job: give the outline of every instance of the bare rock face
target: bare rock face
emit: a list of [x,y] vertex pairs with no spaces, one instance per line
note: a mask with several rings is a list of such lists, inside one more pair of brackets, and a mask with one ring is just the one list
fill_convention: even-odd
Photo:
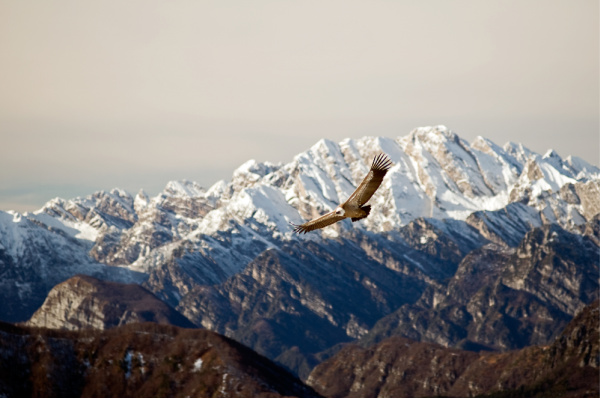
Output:
[[399,337],[390,338],[366,349],[354,344],[346,346],[333,357],[317,366],[306,381],[321,394],[328,397],[459,397],[487,396],[524,397],[598,397],[599,391],[600,335],[599,302],[595,301],[580,313],[551,345],[530,347],[517,351],[503,353],[473,352],[445,348],[436,344],[421,343]]
[[190,321],[142,287],[135,284],[122,284],[103,281],[88,276],[78,275],[56,286],[51,290],[43,304],[25,324],[29,326],[68,330],[92,329],[105,329],[131,323],[148,322],[154,322],[162,324],[171,324],[190,328],[194,326]]
[[227,338],[205,330],[187,329],[150,323],[126,325],[109,330],[58,331],[8,325],[0,322],[0,395],[10,397],[280,397],[317,397],[315,392],[285,370],[249,349]]
[[[573,316],[587,304],[598,298],[598,283],[600,274],[599,247],[591,237],[569,232],[554,224],[533,229],[527,233],[516,248],[512,248],[495,244],[488,244],[467,254],[460,263],[456,272],[446,285],[430,285],[416,303],[403,305],[396,311],[382,318],[361,340],[366,344],[372,344],[390,336],[402,336],[421,341],[434,342],[444,346],[468,349],[506,350],[547,343],[556,337]],[[598,221],[588,223],[589,230],[598,229]]]
[[590,181],[586,183],[582,183],[576,184],[574,186],[577,196],[579,199],[582,206],[582,215],[588,220],[592,219],[596,215],[600,213],[600,201],[597,199],[600,198],[600,182],[596,180],[597,181]]

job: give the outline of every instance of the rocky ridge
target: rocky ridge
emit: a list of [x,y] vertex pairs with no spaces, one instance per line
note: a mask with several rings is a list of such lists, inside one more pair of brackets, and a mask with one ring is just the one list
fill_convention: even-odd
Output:
[[[446,346],[470,349],[504,350],[547,343],[587,304],[598,298],[598,278],[600,274],[598,256],[600,249],[591,236],[574,234],[554,224],[533,229],[526,234],[517,247],[513,248],[489,244],[473,251],[464,257],[447,285],[429,285],[417,302],[403,305],[397,310],[382,318],[362,339],[365,344],[371,344],[389,336],[399,335],[419,341],[433,342]],[[600,224],[598,218],[588,223],[588,231],[598,231]]]
[[70,330],[93,329],[106,329],[132,323],[152,322],[173,325],[188,328],[192,328],[196,326],[168,305],[154,296],[151,292],[136,284],[122,284],[99,280],[89,276],[77,275],[56,286],[51,290],[43,304],[24,325],[29,326]]

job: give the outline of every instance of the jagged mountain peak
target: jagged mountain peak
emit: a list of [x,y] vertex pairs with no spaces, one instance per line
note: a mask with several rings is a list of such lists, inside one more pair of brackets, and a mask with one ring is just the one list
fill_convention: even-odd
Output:
[[[342,140],[339,144],[327,139],[321,139],[306,151],[299,154],[287,165],[249,160],[233,171],[231,182],[218,182],[206,190],[196,183],[188,180],[173,181],[168,183],[159,201],[138,196],[134,199],[124,191],[114,190],[110,193],[100,192],[84,199],[50,201],[41,211],[55,217],[85,221],[86,211],[112,201],[123,209],[116,216],[131,222],[135,221],[137,209],[145,209],[151,201],[161,206],[173,197],[196,199],[203,202],[201,214],[187,213],[187,218],[198,218],[218,209],[246,196],[242,191],[252,187],[270,187],[280,191],[286,202],[298,211],[298,219],[313,217],[330,210],[350,195],[368,171],[370,161],[377,153],[386,152],[395,164],[385,180],[381,195],[371,201],[384,208],[385,218],[366,220],[360,225],[379,232],[382,224],[390,227],[404,224],[416,217],[450,217],[464,219],[474,211],[499,209],[515,199],[529,196],[538,196],[546,190],[556,191],[565,184],[596,177],[598,169],[577,158],[569,157],[564,162],[556,152],[550,152],[543,156],[532,152],[520,144],[507,143],[503,148],[480,136],[470,145],[444,125],[415,128],[409,135],[395,139],[380,137],[369,137]],[[268,209],[262,209],[268,213],[290,213],[279,208],[278,200]],[[537,182],[531,191],[526,191],[532,182]],[[246,211],[238,217],[249,216]],[[229,212],[225,212],[226,217],[234,216]],[[109,225],[115,224],[104,220]]]
[[536,155],[536,153],[532,151],[521,143],[517,143],[510,141],[503,146],[504,151],[511,155],[521,163],[524,163],[532,156]]
[[175,197],[200,197],[205,195],[205,190],[202,186],[195,182],[185,179],[181,180],[173,181],[168,182],[163,192],[167,195]]
[[96,214],[90,214],[90,211],[98,210],[115,217],[123,217],[130,222],[135,214],[133,207],[134,198],[126,191],[118,188],[115,188],[110,191],[101,190],[84,197],[77,197],[73,199],[67,200],[58,197],[48,202],[39,210],[33,213],[35,214],[46,213],[52,216],[55,216],[82,221],[88,220]]
[[[416,128],[407,136],[395,138],[368,136],[357,139],[345,139],[338,143],[323,138],[306,151],[296,155],[289,164],[277,164],[249,160],[233,171],[231,182],[219,181],[207,190],[190,180],[172,181],[154,198],[139,194],[134,198],[122,191],[100,192],[84,199],[55,200],[40,211],[60,220],[72,220],[71,227],[76,223],[86,223],[99,230],[111,226],[123,229],[142,223],[147,234],[163,237],[150,246],[150,251],[157,244],[186,239],[187,235],[193,233],[191,239],[239,230],[237,226],[245,224],[253,227],[254,234],[260,232],[263,240],[292,239],[291,222],[298,223],[318,216],[329,211],[349,196],[367,173],[373,157],[382,152],[389,154],[393,164],[380,189],[370,201],[376,212],[360,223],[339,223],[324,230],[327,235],[352,228],[364,229],[377,232],[393,230],[419,217],[466,219],[472,212],[498,210],[513,201],[524,201],[534,206],[545,192],[555,192],[565,185],[596,178],[594,174],[586,172],[599,170],[576,158],[569,158],[565,162],[555,153],[542,156],[532,152],[520,144],[508,143],[502,147],[480,136],[470,145],[444,125]],[[118,211],[109,210],[106,204],[113,204]]]
[[339,144],[331,140],[326,138],[321,138],[306,152],[311,154],[316,155],[320,158],[324,158],[332,156],[335,156],[335,154],[339,154]]
[[255,174],[262,177],[275,171],[282,165],[280,164],[274,164],[268,161],[264,162],[259,162],[254,159],[250,159],[238,167],[233,173],[233,175]]
[[552,158],[561,160],[562,162],[562,159],[558,153],[553,149],[548,149],[544,155],[543,154],[542,158],[547,159],[552,159]]
[[497,145],[490,140],[485,138],[482,136],[477,136],[471,144],[471,147],[478,150],[489,154],[498,153],[500,149]]
[[[118,188],[114,188],[109,191],[109,194],[115,196],[125,199],[131,199],[131,194],[130,194],[125,190]],[[98,193],[101,193],[100,196],[105,193],[105,191],[101,191]]]
[[600,168],[597,167],[587,162],[581,158],[576,156],[569,155],[565,159],[565,164],[569,166],[574,172],[578,180],[585,179],[586,177],[593,176],[596,178],[600,177]]
[[408,137],[412,142],[418,141],[432,143],[443,143],[448,141],[453,142],[457,142],[460,138],[453,131],[449,129],[444,125],[438,125],[434,126],[430,126],[420,127],[412,130]]
[[275,164],[268,162],[260,162],[260,163],[253,159],[252,159],[239,166],[233,173],[231,183],[231,191],[237,192],[247,187],[251,187],[267,176],[272,174],[281,168],[282,164]]
[[134,199],[134,208],[136,213],[139,214],[147,207],[150,200],[150,198],[146,192],[142,189],[137,193],[137,194],[135,198]]

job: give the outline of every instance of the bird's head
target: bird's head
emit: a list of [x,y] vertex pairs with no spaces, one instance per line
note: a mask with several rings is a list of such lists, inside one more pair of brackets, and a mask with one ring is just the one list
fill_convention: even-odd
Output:
[[345,210],[341,207],[338,206],[335,210],[335,214],[338,216],[345,216]]

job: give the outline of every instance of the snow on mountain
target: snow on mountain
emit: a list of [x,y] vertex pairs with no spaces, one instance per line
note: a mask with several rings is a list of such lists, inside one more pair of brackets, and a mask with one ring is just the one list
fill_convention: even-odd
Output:
[[568,156],[563,163],[563,167],[571,170],[573,174],[577,180],[585,179],[587,175],[596,175],[596,176],[600,173],[599,168],[592,165],[580,158],[575,156]]
[[[359,223],[342,222],[315,233],[310,237],[333,236],[344,229],[359,228],[376,232],[393,230],[419,217],[466,219],[473,212],[498,210],[515,201],[530,203],[540,211],[547,207],[540,202],[539,198],[566,185],[600,179],[600,169],[572,156],[563,161],[554,150],[540,156],[519,144],[509,143],[502,147],[480,136],[471,145],[444,126],[415,128],[409,135],[395,139],[376,137],[344,140],[338,143],[323,139],[285,165],[248,161],[234,171],[230,182],[220,181],[207,190],[188,180],[169,182],[163,191],[151,199],[143,191],[134,198],[120,190],[97,193],[91,196],[68,201],[55,199],[32,216],[41,222],[60,228],[74,236],[95,241],[110,241],[119,248],[95,259],[109,264],[125,266],[135,263],[139,269],[145,270],[146,257],[152,258],[165,244],[186,241],[196,242],[200,248],[206,237],[244,233],[253,240],[263,241],[265,246],[276,245],[279,240],[295,239],[289,222],[299,223],[329,211],[348,197],[366,174],[375,155],[385,151],[394,163],[380,189],[370,201],[376,211]],[[61,226],[47,216],[60,221]],[[103,240],[108,233],[110,240]]]
[[[390,231],[419,217],[466,219],[474,211],[499,209],[516,200],[534,200],[546,192],[557,192],[563,185],[599,179],[600,170],[575,156],[562,160],[554,150],[541,156],[518,144],[509,143],[503,148],[480,136],[470,144],[443,126],[417,128],[406,136],[397,139],[369,137],[337,143],[323,139],[285,165],[248,161],[234,171],[230,182],[220,181],[207,190],[187,180],[169,182],[163,191],[152,199],[142,192],[134,198],[119,190],[67,201],[55,199],[33,215],[42,222],[54,223],[45,215],[61,220],[66,232],[70,226],[79,232],[75,236],[94,240],[98,232],[113,226],[121,230],[140,229],[145,222],[148,226],[158,219],[170,241],[183,239],[188,235],[213,235],[220,231],[232,230],[232,221],[242,224],[248,222],[270,231],[269,238],[288,239],[292,237],[289,222],[297,223],[331,210],[350,195],[366,174],[374,155],[386,152],[394,163],[382,186],[370,202],[377,211],[363,221],[352,226],[374,231]],[[342,222],[342,229],[351,226]],[[154,226],[154,234],[161,230]]]
[[[109,192],[101,191],[84,198],[80,197],[70,200],[56,198],[48,202],[39,210],[26,216],[52,226],[78,238],[95,241],[100,231],[107,228],[112,227],[121,229],[131,227],[137,217],[134,209],[132,197],[125,190],[114,189]],[[48,216],[52,217],[54,220],[49,219]]]
[[186,180],[182,180],[180,181],[173,181],[169,182],[165,188],[164,192],[172,196],[177,197],[199,197],[204,195],[205,190],[199,185],[197,183]]
[[111,281],[140,283],[144,280],[144,275],[125,268],[115,268],[98,263],[87,254],[93,245],[86,239],[74,238],[79,235],[79,230],[62,225],[59,220],[48,219],[48,224],[39,221],[46,218],[29,217],[17,213],[0,211],[0,294],[0,299],[5,305],[0,308],[0,320],[22,320],[42,304],[49,290],[55,285],[77,274],[84,274]]
[[[519,211],[528,218],[527,225],[538,226],[540,221],[579,224],[600,212],[598,200],[600,169],[576,157],[561,158],[554,150],[540,156],[519,144],[508,143],[502,147],[480,136],[470,144],[444,126],[415,128],[409,135],[397,138],[371,137],[344,140],[339,143],[323,139],[285,165],[249,160],[233,172],[231,181],[219,181],[207,190],[188,180],[169,182],[161,193],[151,198],[142,190],[134,197],[122,190],[103,191],[70,200],[53,199],[38,211],[21,215],[3,213],[0,219],[0,249],[15,265],[22,261],[18,254],[22,236],[15,233],[26,224],[42,238],[29,238],[29,250],[40,247],[47,253],[60,253],[60,257],[79,259],[79,264],[119,266],[111,269],[135,270],[160,283],[169,298],[180,298],[196,284],[215,284],[236,273],[263,251],[289,240],[319,240],[336,237],[353,229],[374,233],[392,232],[420,217],[465,220],[475,212],[484,212],[488,221],[491,214],[515,202],[523,204]],[[387,153],[394,164],[370,202],[374,210],[369,217],[356,223],[346,220],[305,236],[294,235],[290,222],[299,223],[330,211],[349,196],[367,173],[374,157],[381,152]],[[509,240],[489,222],[489,232]],[[472,225],[484,226],[484,222],[471,221]],[[164,282],[167,276],[170,282],[168,290]]]

